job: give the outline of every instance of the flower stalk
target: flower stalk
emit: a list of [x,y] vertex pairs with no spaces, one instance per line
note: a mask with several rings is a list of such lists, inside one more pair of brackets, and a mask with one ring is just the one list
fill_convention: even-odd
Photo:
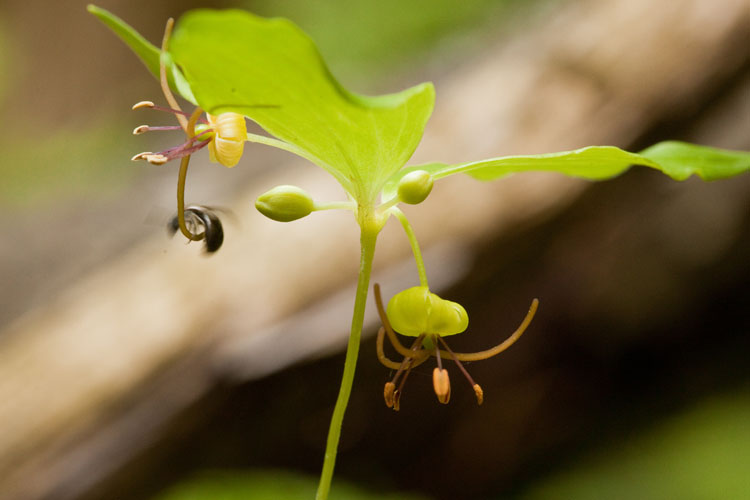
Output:
[[398,219],[402,226],[410,243],[416,264],[420,282],[420,286],[428,287],[428,282],[424,263],[418,241],[410,223],[403,212],[397,207],[393,207],[388,210]]
[[339,392],[330,423],[322,471],[316,496],[316,500],[327,500],[333,475],[344,415],[346,410],[352,389],[359,349],[373,261],[377,237],[382,225],[368,221],[360,221],[361,233],[360,242],[361,250],[359,274],[352,320],[343,373]]

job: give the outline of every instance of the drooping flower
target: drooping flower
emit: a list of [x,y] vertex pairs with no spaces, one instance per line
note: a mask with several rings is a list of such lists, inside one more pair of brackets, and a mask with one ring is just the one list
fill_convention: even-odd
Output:
[[[211,161],[229,167],[235,166],[241,158],[247,136],[247,129],[244,115],[232,112],[227,112],[216,115],[207,114],[202,118],[203,111],[199,106],[190,114],[183,111],[171,91],[169,84],[164,57],[159,58],[159,79],[162,91],[169,107],[158,106],[151,101],[141,101],[135,104],[132,109],[151,109],[173,113],[179,124],[171,126],[156,126],[142,125],[135,128],[133,134],[138,135],[151,131],[182,130],[187,138],[182,144],[157,152],[145,152],[135,155],[132,160],[144,160],[152,164],[161,165],[176,159],[181,159],[177,193],[178,213],[167,226],[173,235],[179,230],[189,241],[204,241],[206,252],[211,253],[219,249],[223,242],[224,234],[221,222],[214,210],[204,206],[194,205],[185,207],[184,198],[185,185],[190,155],[208,146]],[[173,26],[173,19],[168,19],[162,44],[162,54],[165,54]]]
[[[437,365],[433,372],[433,388],[439,401],[444,404],[449,403],[451,391],[448,371],[443,366],[443,358],[452,359],[473,388],[478,404],[483,404],[484,394],[480,385],[475,382],[461,362],[484,360],[501,353],[513,344],[523,333],[531,322],[538,306],[538,300],[534,299],[524,320],[515,332],[504,341],[490,349],[472,353],[457,353],[452,351],[443,337],[462,333],[468,326],[468,316],[464,308],[458,303],[446,300],[433,293],[425,286],[412,287],[397,294],[391,299],[386,310],[383,306],[379,285],[375,284],[374,291],[378,311],[383,325],[378,332],[377,341],[377,351],[379,360],[384,366],[397,370],[392,380],[386,383],[384,393],[386,405],[398,411],[400,407],[400,400],[406,380],[411,370],[431,358],[436,357]],[[394,349],[405,358],[400,363],[390,360],[384,353],[383,345],[386,334]],[[395,332],[416,338],[410,347],[405,347],[398,339]]]
[[[142,125],[135,128],[133,134],[138,135],[151,131],[176,130],[182,129],[187,134],[187,140],[178,146],[169,148],[158,152],[146,152],[135,155],[133,161],[144,160],[156,165],[161,165],[169,161],[190,155],[208,146],[211,161],[227,167],[233,167],[238,163],[242,155],[247,135],[247,129],[244,116],[234,112],[227,112],[214,116],[206,113],[206,118],[198,118],[191,136],[186,127],[181,125],[169,126],[156,126]],[[141,101],[133,106],[133,109],[152,109],[174,113],[177,116],[187,118],[191,115],[180,110],[156,105],[151,101]]]

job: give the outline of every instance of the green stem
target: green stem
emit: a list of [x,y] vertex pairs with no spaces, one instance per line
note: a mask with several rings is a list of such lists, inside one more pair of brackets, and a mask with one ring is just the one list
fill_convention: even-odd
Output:
[[388,210],[397,217],[401,223],[409,240],[415,259],[421,286],[428,287],[428,284],[425,267],[419,245],[417,239],[409,222],[404,213],[398,207],[394,207]]
[[394,196],[394,197],[378,206],[379,210],[384,213],[389,209],[393,207],[398,204],[400,200],[399,200],[398,196]]
[[[178,222],[179,228],[183,235],[190,240],[195,241],[200,241],[205,237],[205,233],[194,235],[188,228],[185,219],[185,193],[186,179],[189,165],[190,155],[186,155],[181,160],[178,177],[177,196]],[[195,135],[195,125],[202,111],[200,107],[197,107],[190,117],[185,126],[185,130],[188,140]],[[168,22],[168,31],[171,31],[171,26]],[[177,117],[182,117],[178,113]]]
[[314,203],[314,211],[318,211],[338,209],[350,210],[353,212],[355,212],[357,206],[355,202],[351,201],[337,201],[335,202]]
[[344,369],[339,393],[330,424],[322,472],[315,500],[327,500],[332,479],[344,415],[347,407],[353,383],[362,329],[377,235],[380,228],[377,224],[361,223],[361,254],[359,275],[350,334],[346,354]]

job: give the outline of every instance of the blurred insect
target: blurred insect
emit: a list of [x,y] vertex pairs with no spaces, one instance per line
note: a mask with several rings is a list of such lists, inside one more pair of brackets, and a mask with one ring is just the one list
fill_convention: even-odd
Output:
[[[222,245],[224,238],[224,233],[221,221],[214,211],[207,207],[201,206],[193,205],[185,208],[185,223],[189,231],[204,241],[204,248],[207,253],[212,253],[218,250]],[[172,237],[180,229],[178,216],[176,215],[169,221],[168,229]],[[200,227],[202,227],[202,233],[198,232],[201,231]]]

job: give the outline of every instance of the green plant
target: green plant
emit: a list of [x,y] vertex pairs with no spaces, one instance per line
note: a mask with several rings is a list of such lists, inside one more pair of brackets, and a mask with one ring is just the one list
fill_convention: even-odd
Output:
[[[156,153],[142,153],[133,157],[160,164],[176,158],[181,160],[178,188],[178,214],[173,227],[192,240],[205,240],[209,251],[218,250],[217,237],[221,227],[217,217],[206,207],[184,207],[184,185],[190,155],[204,147],[212,148],[212,158],[230,167],[236,163],[244,134],[245,140],[279,148],[305,158],[329,172],[345,190],[349,198],[333,204],[318,204],[306,193],[293,186],[279,186],[260,196],[256,205],[263,214],[281,222],[298,219],[318,210],[342,209],[351,211],[360,229],[361,256],[358,283],[342,381],[331,423],[317,499],[328,497],[342,423],[354,376],[377,236],[391,215],[399,219],[411,244],[421,285],[402,292],[392,299],[386,312],[376,293],[384,328],[378,336],[379,356],[383,363],[398,370],[396,377],[385,386],[386,404],[398,410],[401,388],[410,368],[434,355],[439,363],[434,373],[435,392],[441,402],[448,403],[451,388],[440,356],[451,358],[460,366],[460,359],[483,359],[503,351],[523,333],[537,307],[536,300],[522,325],[509,339],[484,353],[454,354],[441,337],[465,331],[469,317],[460,305],[431,294],[417,239],[398,203],[420,203],[428,197],[434,181],[462,172],[485,182],[512,173],[543,170],[594,180],[610,179],[636,164],[656,169],[679,181],[696,174],[707,181],[729,177],[750,170],[750,153],[722,150],[679,142],[662,142],[636,154],[612,146],[594,146],[572,151],[539,155],[503,157],[451,165],[439,163],[405,167],[421,138],[434,104],[434,87],[427,82],[393,94],[371,97],[354,94],[343,88],[330,73],[312,41],[292,23],[283,19],[263,19],[242,11],[196,10],[185,15],[173,33],[170,19],[160,51],[118,18],[92,5],[88,10],[102,20],[139,56],[153,75],[159,78],[170,108],[160,108],[148,100],[135,106],[173,111],[179,120],[187,139],[185,144]],[[382,353],[384,331],[405,360],[400,363],[389,361]],[[272,137],[243,132],[243,116],[262,126]],[[191,114],[180,111],[172,90],[197,107]],[[417,337],[409,349],[399,343],[389,324],[401,333]],[[231,155],[226,163],[215,153],[221,141],[229,141]],[[480,404],[484,398],[480,388],[461,367],[473,386]],[[143,126],[135,130],[139,133],[156,128]],[[200,119],[204,109],[209,118]]]

